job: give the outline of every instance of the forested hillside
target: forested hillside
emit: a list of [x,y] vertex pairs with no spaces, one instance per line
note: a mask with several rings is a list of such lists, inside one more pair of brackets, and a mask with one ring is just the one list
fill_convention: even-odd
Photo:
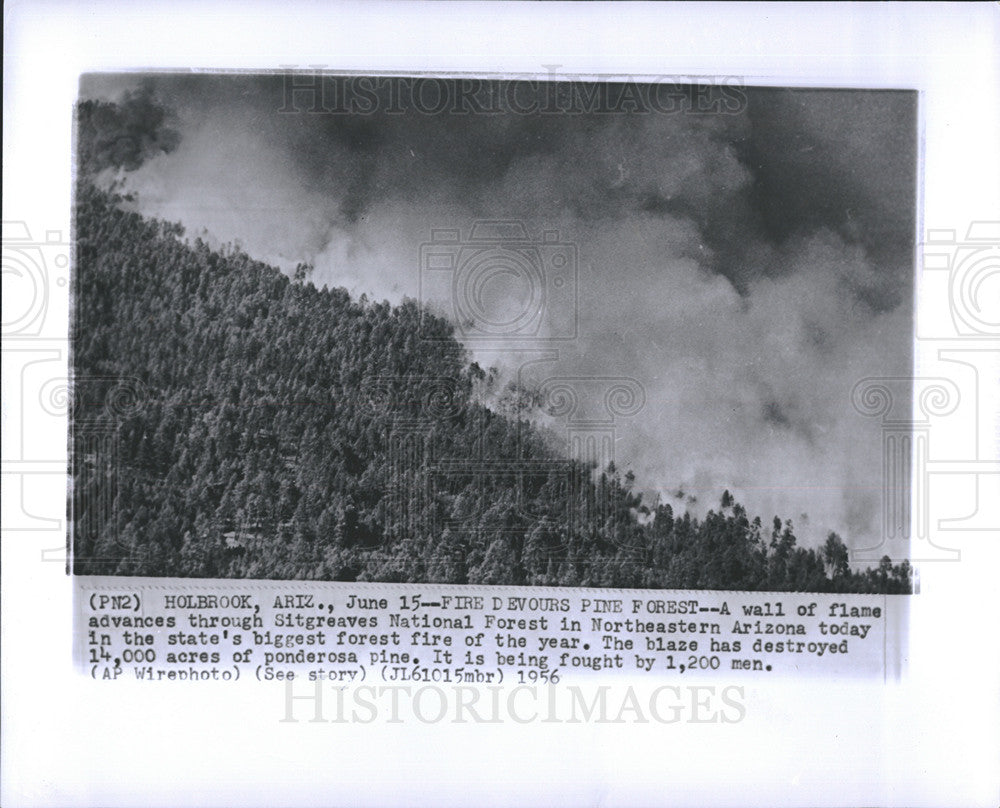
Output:
[[214,251],[199,241],[186,245],[179,226],[148,220],[123,209],[123,200],[83,179],[78,187],[73,362],[76,380],[72,511],[74,566],[76,573],[626,587],[869,592],[910,592],[910,568],[885,559],[877,569],[851,571],[845,544],[832,533],[821,552],[798,547],[791,522],[754,519],[725,493],[718,508],[701,521],[658,504],[650,510],[630,489],[631,476],[571,463],[513,407],[497,412],[479,402],[488,374],[470,362],[447,322],[422,313],[413,301],[397,306],[352,299],[343,289],[317,289],[301,271],[294,280],[236,250]]

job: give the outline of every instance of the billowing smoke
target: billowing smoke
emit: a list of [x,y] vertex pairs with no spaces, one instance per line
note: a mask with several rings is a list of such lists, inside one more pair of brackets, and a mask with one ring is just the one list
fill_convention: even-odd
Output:
[[114,102],[91,99],[82,100],[77,112],[77,167],[81,174],[94,175],[104,172],[134,171],[147,161],[161,154],[169,154],[178,146],[179,133],[165,124],[166,110],[154,99],[151,85],[145,84],[139,88],[126,92]]
[[[147,162],[126,181],[144,213],[182,222],[190,234],[238,244],[255,256],[291,270],[299,261],[314,264],[313,281],[392,301],[418,296],[429,287],[421,250],[435,229],[458,229],[463,244],[477,220],[519,220],[539,244],[548,230],[575,249],[578,272],[572,296],[552,290],[538,334],[558,337],[571,305],[577,339],[548,344],[558,356],[524,352],[530,341],[467,341],[480,364],[497,366],[501,378],[543,387],[551,377],[574,380],[583,390],[592,380],[629,378],[642,388],[644,405],[614,422],[613,456],[618,466],[634,470],[638,487],[698,513],[716,505],[724,488],[766,520],[775,514],[796,519],[802,541],[816,544],[833,528],[855,545],[872,545],[880,529],[881,443],[878,426],[853,411],[850,395],[854,383],[867,376],[907,376],[911,371],[912,271],[915,183],[915,99],[895,92],[747,90],[741,108],[722,113],[527,115],[388,114],[380,103],[370,115],[290,113],[281,77],[181,76],[154,79],[155,97],[175,112],[182,139],[174,151]],[[121,79],[87,78],[83,95],[108,96],[121,90]],[[577,418],[599,418],[601,401],[584,401]],[[438,296],[429,302],[453,315],[452,302]],[[491,304],[497,306],[505,288],[501,277]]]

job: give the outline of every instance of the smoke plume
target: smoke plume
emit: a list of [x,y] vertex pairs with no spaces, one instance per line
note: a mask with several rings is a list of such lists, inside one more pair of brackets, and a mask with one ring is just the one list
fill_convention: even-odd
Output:
[[[704,112],[537,115],[391,113],[383,95],[366,116],[288,111],[287,87],[280,76],[163,76],[150,79],[151,93],[175,115],[180,142],[142,141],[145,160],[126,180],[143,213],[182,222],[190,234],[232,243],[290,272],[299,261],[314,264],[313,281],[396,302],[421,295],[421,249],[436,228],[458,229],[463,240],[477,220],[521,220],[534,240],[551,230],[577,251],[576,339],[558,343],[558,358],[525,366],[519,345],[468,343],[474,357],[506,377],[537,385],[552,377],[635,379],[645,393],[645,406],[615,422],[614,460],[636,473],[637,486],[696,513],[715,506],[726,487],[754,514],[795,516],[804,544],[817,544],[833,529],[860,547],[872,544],[880,529],[881,441],[877,426],[853,411],[849,393],[866,376],[906,376],[911,372],[912,272],[915,184],[915,99],[908,92],[746,89],[740,109]],[[132,86],[127,78],[91,76],[83,82],[83,97],[114,99]],[[550,318],[539,325],[543,337],[559,326]],[[429,300],[448,314],[449,300]]]

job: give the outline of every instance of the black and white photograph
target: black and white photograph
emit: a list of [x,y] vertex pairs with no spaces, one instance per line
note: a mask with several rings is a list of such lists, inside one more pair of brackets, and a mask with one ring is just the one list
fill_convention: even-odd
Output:
[[909,479],[886,479],[880,406],[908,416],[911,401],[918,97],[909,91],[745,86],[733,78],[683,84],[674,79],[611,81],[553,75],[552,80],[336,75],[301,71],[266,74],[94,74],[82,76],[77,111],[73,347],[72,566],[77,574],[432,583],[886,593],[912,592],[908,520],[887,506]]
[[56,1],[5,5],[0,517],[0,804],[14,808],[309,806],[995,806],[1000,789],[1000,645],[994,640],[1000,529],[1000,24],[997,4],[486,2],[428,0],[185,2]]

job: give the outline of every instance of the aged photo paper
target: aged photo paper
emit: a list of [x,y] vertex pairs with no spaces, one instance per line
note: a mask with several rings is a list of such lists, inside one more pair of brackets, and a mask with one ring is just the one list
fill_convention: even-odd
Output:
[[[987,804],[997,794],[997,667],[985,573],[997,536],[998,225],[995,93],[960,97],[961,65],[996,90],[996,12],[982,5],[950,20],[951,32],[983,26],[961,62],[935,8],[816,10],[851,43],[846,66],[821,47],[824,27],[802,7],[754,23],[767,37],[794,30],[802,43],[696,59],[692,44],[665,55],[641,29],[696,31],[716,45],[751,9],[723,22],[708,7],[451,5],[487,27],[493,10],[527,26],[599,15],[544,53],[508,31],[497,63],[442,44],[453,27],[442,4],[274,10],[227,23],[258,31],[265,18],[295,26],[298,44],[270,31],[267,48],[188,52],[217,24],[192,16],[148,56],[106,52],[74,33],[51,101],[31,97],[43,72],[4,88],[14,127],[4,158],[18,193],[4,195],[4,790],[10,804],[734,804]],[[17,15],[17,67],[39,64],[25,49],[84,16],[68,8]],[[164,11],[117,21],[109,4],[87,23],[100,41],[126,43]],[[390,58],[385,18],[421,14],[422,44]],[[864,25],[906,32],[939,58],[921,63],[904,47],[857,38]],[[41,139],[34,176],[19,161],[40,106],[59,136]],[[978,157],[979,179],[952,184],[958,150]],[[984,186],[970,209],[940,203],[970,184]],[[962,147],[947,124],[956,107],[973,116]],[[29,733],[53,748],[44,761],[21,746]],[[45,200],[34,214],[24,182],[32,175]],[[604,57],[584,56],[595,41],[610,43]]]

